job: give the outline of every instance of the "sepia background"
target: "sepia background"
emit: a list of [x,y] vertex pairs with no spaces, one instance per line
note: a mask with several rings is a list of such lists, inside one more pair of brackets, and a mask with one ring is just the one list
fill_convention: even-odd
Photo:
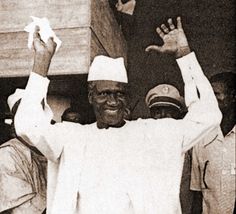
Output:
[[70,106],[75,107],[79,112],[86,112],[92,123],[94,118],[87,100],[87,89],[86,78],[89,65],[95,55],[103,54],[115,57],[125,57],[130,82],[129,98],[132,119],[149,117],[144,100],[147,91],[159,83],[170,83],[174,85],[183,93],[183,83],[176,63],[173,57],[167,56],[161,56],[156,53],[145,53],[145,47],[153,43],[161,45],[161,40],[155,32],[156,27],[166,22],[167,18],[181,16],[184,29],[187,35],[191,49],[195,51],[204,71],[208,77],[216,73],[228,71],[235,71],[235,13],[234,2],[230,0],[217,1],[213,0],[175,0],[171,1],[161,0],[137,0],[133,15],[128,15],[117,11],[115,7],[117,0],[44,0],[40,1],[16,0],[0,0],[0,7],[0,97],[1,123],[10,115],[6,103],[7,97],[18,87],[25,87],[26,81],[32,67],[33,59],[33,51],[27,48],[27,40],[28,34],[24,31],[24,27],[31,22],[30,15],[41,17],[47,17],[56,33],[62,41],[62,46],[54,57],[49,71],[51,82],[49,92],[50,96],[49,101],[53,109],[56,121],[60,123],[60,116],[64,110]]

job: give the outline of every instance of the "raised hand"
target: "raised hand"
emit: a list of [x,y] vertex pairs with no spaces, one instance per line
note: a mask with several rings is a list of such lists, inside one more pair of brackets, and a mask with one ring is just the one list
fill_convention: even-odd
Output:
[[160,53],[175,54],[177,58],[185,55],[191,52],[190,51],[190,50],[186,36],[182,27],[181,18],[177,16],[177,29],[173,23],[172,18],[168,19],[169,28],[164,24],[161,25],[161,28],[158,27],[156,30],[158,34],[163,40],[164,44],[162,46],[152,45],[149,46],[144,50],[148,52],[152,50],[156,51]]
[[39,30],[40,30],[38,26],[36,26],[33,38],[33,45],[35,53],[34,61],[33,72],[37,73],[43,76],[46,76],[48,72],[49,67],[51,62],[51,60],[55,52],[57,44],[53,41],[53,38],[49,38],[46,44],[41,39],[39,32]]
[[36,26],[35,31],[33,37],[33,43],[34,49],[36,53],[37,55],[37,53],[50,56],[52,58],[53,55],[55,51],[56,47],[56,43],[54,42],[52,37],[48,39],[47,43],[44,43],[41,39],[39,32],[39,30],[40,30],[38,26]]

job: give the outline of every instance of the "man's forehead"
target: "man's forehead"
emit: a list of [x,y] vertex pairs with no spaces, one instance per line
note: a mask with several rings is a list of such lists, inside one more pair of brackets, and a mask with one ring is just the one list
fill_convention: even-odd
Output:
[[95,81],[95,85],[97,90],[99,91],[104,90],[125,90],[125,85],[127,84],[123,83],[114,81],[106,80],[98,80],[100,81]]
[[164,110],[168,111],[168,110],[172,111],[172,110],[176,111],[181,112],[180,109],[177,108],[173,106],[169,105],[161,105],[157,106],[154,106],[150,108],[152,111],[157,111]]
[[216,82],[212,82],[212,86],[214,91],[218,91],[223,92],[226,90],[226,86],[225,83],[218,81]]

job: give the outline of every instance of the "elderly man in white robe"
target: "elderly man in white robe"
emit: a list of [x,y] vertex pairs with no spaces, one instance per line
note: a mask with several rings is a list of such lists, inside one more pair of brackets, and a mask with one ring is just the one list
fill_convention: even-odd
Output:
[[[186,37],[182,28],[181,20],[177,17],[177,29],[173,23],[172,19],[168,20],[169,26],[163,25],[156,31],[165,43],[161,47],[154,45],[148,47],[146,51],[154,50],[163,53],[175,54],[185,85],[185,95],[188,99],[187,105],[188,113],[181,121],[170,118],[160,120],[148,119],[140,119],[136,121],[124,121],[126,101],[125,95],[128,79],[122,58],[114,59],[104,56],[96,56],[90,68],[88,77],[89,87],[89,101],[93,106],[97,122],[89,125],[83,125],[71,123],[51,125],[48,117],[47,110],[42,108],[40,104],[46,95],[49,82],[47,78],[50,63],[55,51],[55,44],[51,38],[45,43],[41,41],[38,29],[34,35],[35,60],[32,72],[29,78],[25,93],[16,115],[15,124],[17,133],[30,144],[34,145],[49,159],[48,196],[48,213],[53,214],[63,213],[68,214],[124,214],[181,213],[179,198],[179,189],[183,164],[184,153],[202,138],[218,126],[221,120],[221,115],[211,86],[207,79],[204,75],[194,53],[191,53]],[[196,97],[196,90],[199,91],[200,96]]]

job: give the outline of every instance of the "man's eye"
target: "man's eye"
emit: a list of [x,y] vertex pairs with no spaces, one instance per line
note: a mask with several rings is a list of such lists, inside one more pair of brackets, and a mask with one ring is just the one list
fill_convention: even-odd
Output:
[[122,92],[118,92],[117,95],[118,96],[122,97],[123,95],[124,97],[124,93]]
[[100,92],[99,95],[102,96],[107,96],[107,92]]

